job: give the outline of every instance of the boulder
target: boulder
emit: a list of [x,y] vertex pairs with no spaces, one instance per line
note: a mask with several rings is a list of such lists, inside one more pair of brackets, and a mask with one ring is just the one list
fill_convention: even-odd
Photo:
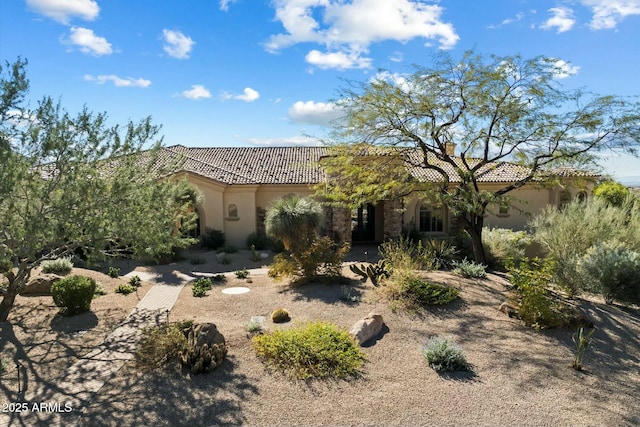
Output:
[[61,276],[55,274],[49,273],[43,273],[30,279],[24,289],[19,293],[22,295],[51,295],[51,285],[57,280],[61,279]]
[[382,329],[384,323],[382,315],[374,312],[371,312],[364,318],[355,323],[349,332],[350,335],[361,345],[378,335]]

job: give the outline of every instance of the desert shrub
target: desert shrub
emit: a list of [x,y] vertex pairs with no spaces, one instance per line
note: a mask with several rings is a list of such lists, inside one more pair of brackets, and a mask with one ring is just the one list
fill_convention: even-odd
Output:
[[284,243],[279,239],[270,238],[269,243],[269,248],[275,253],[281,253],[285,250]]
[[217,274],[213,276],[212,275],[211,280],[214,282],[222,282],[226,281],[226,276],[223,274]]
[[51,285],[51,292],[55,305],[60,307],[63,314],[69,316],[91,310],[89,309],[96,290],[96,281],[88,277],[75,275],[58,280]]
[[624,244],[631,250],[640,251],[640,203],[635,203],[630,199],[626,199],[622,206],[613,206],[598,198],[591,198],[586,203],[573,202],[566,205],[560,210],[550,207],[544,210],[531,221],[530,226],[533,230],[535,239],[541,244],[547,255],[555,260],[554,276],[555,282],[571,292],[575,292],[584,287],[583,277],[578,271],[578,264],[589,249],[602,241],[604,235],[609,240],[616,240]]
[[411,222],[408,227],[404,228],[402,233],[402,237],[406,240],[410,241],[411,243],[416,244],[421,240],[421,236],[419,231],[417,227],[416,226],[415,222]]
[[118,278],[120,275],[120,268],[110,266],[112,267],[109,267],[107,275],[112,278]]
[[425,358],[429,364],[436,372],[468,371],[470,367],[464,355],[462,348],[453,341],[440,337],[433,337],[427,342],[422,351]]
[[228,254],[237,253],[238,251],[237,247],[236,247],[232,245],[226,245],[218,249],[218,253],[223,253]]
[[201,265],[206,263],[206,261],[204,258],[200,257],[193,257],[195,258],[191,258],[189,262],[190,262],[191,265]]
[[192,286],[192,293],[194,297],[204,297],[206,294],[206,292],[212,289],[212,281],[208,278],[203,277],[196,280]]
[[107,293],[102,284],[98,283],[97,282],[94,294],[94,298],[96,298],[103,295],[106,295]]
[[251,334],[260,334],[264,333],[264,329],[263,325],[259,320],[253,319],[247,323],[246,327],[246,331]]
[[465,258],[460,261],[454,261],[453,266],[453,272],[462,276],[469,278],[486,278],[486,268],[484,265],[476,263]]
[[550,283],[553,277],[554,264],[552,260],[536,258],[532,260],[524,259],[517,268],[512,262],[508,264],[508,277],[518,294],[518,311],[517,316],[529,326],[540,329],[564,326],[566,321],[563,317],[563,307],[549,290]]
[[146,328],[142,332],[135,356],[136,361],[138,366],[145,370],[153,370],[160,369],[172,364],[176,366],[179,362],[179,354],[187,349],[187,340],[183,330],[188,325],[185,323],[171,323],[165,325]]
[[140,277],[136,275],[135,275],[131,277],[130,278],[128,283],[133,287],[136,288],[142,286],[142,281]]
[[272,321],[275,323],[281,323],[288,322],[290,319],[290,314],[286,309],[282,308],[277,308],[272,312],[271,317]]
[[262,233],[253,232],[246,238],[246,244],[248,248],[254,247],[255,250],[263,250],[268,247],[270,243],[270,239],[266,234]]
[[443,239],[428,239],[423,245],[422,242],[418,242],[417,251],[418,256],[423,260],[423,264],[427,269],[440,270],[448,270],[452,268],[453,262],[457,259],[458,251],[456,247],[450,241]]
[[234,272],[235,276],[239,279],[245,279],[249,276],[250,272],[246,269],[241,269],[243,270],[238,270]]
[[119,293],[124,295],[128,295],[136,291],[135,287],[129,284],[120,284],[115,290],[116,293]]
[[615,300],[627,303],[640,303],[640,253],[630,249],[620,241],[610,240],[595,245],[589,248],[578,264],[578,272],[581,274],[585,289],[603,295],[607,304],[611,303]]
[[455,288],[451,288],[443,285],[429,282],[419,277],[414,273],[404,270],[400,271],[396,270],[389,280],[385,281],[378,289],[382,296],[389,300],[392,310],[405,310],[411,312],[416,311],[425,306],[432,305],[443,305],[451,302],[458,298],[459,293]]
[[296,277],[306,279],[312,279],[319,276],[336,277],[341,277],[343,260],[350,248],[349,244],[338,245],[327,236],[315,238],[309,247],[308,247],[290,255],[285,253],[276,255],[273,262],[270,266],[268,273],[270,277],[276,278],[285,277]]
[[626,199],[631,194],[630,189],[618,182],[614,181],[606,181],[597,185],[593,190],[593,194],[594,196],[603,200],[609,205],[618,206],[622,206]]
[[255,336],[252,341],[255,350],[259,358],[270,367],[280,370],[292,377],[298,379],[327,378],[345,378],[358,376],[364,364],[365,356],[355,342],[346,331],[330,323],[324,322],[315,322],[282,330],[276,330],[270,333]]
[[350,303],[354,303],[359,302],[360,298],[351,286],[342,285],[340,289],[340,293],[339,296],[340,300]]
[[293,276],[297,274],[298,270],[296,265],[289,254],[281,253],[274,256],[274,259],[268,270],[268,276],[275,279],[279,279],[283,277],[289,277]]
[[482,234],[482,240],[486,253],[487,261],[492,268],[498,270],[504,270],[508,260],[513,260],[517,265],[525,256],[525,251],[533,242],[532,238],[526,232],[500,228],[484,228]]
[[424,260],[417,256],[417,251],[418,245],[408,238],[402,237],[400,238],[387,241],[381,244],[378,249],[381,256],[389,265],[393,269],[401,269],[412,270],[425,268]]
[[224,265],[227,265],[231,263],[231,261],[229,257],[228,257],[226,253],[223,254],[225,255],[220,258],[218,258],[219,262]]
[[58,258],[56,259],[43,261],[41,265],[43,273],[48,273],[67,274],[71,271],[73,267],[73,263],[71,258]]
[[225,236],[223,231],[214,229],[206,228],[204,233],[201,236],[201,243],[203,247],[209,250],[216,250],[223,246],[225,242]]

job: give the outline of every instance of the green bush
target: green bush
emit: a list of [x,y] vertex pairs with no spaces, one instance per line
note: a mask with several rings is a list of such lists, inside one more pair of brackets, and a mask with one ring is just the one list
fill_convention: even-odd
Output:
[[592,246],[581,259],[578,266],[578,272],[582,275],[582,279],[586,289],[603,295],[607,304],[611,303],[616,300],[626,303],[640,303],[640,253],[632,250],[622,243],[615,240],[610,240]]
[[392,269],[399,269],[414,270],[426,268],[424,260],[419,257],[417,253],[418,245],[408,238],[402,237],[400,238],[387,241],[380,245],[378,249],[380,254],[382,257]]
[[43,273],[48,273],[67,274],[71,271],[73,267],[73,263],[70,258],[58,258],[56,259],[43,261],[41,265]]
[[498,270],[504,270],[508,261],[513,260],[516,265],[525,257],[526,249],[533,243],[533,239],[526,232],[500,228],[484,228],[482,234],[482,241],[485,249],[488,263],[491,268]]
[[311,245],[305,249],[298,248],[299,252],[290,255],[285,253],[276,255],[269,269],[269,276],[274,278],[289,277],[295,277],[307,279],[312,279],[319,276],[338,277],[342,276],[342,266],[344,259],[350,248],[349,244],[338,245],[329,238],[330,237],[318,237],[312,241]]
[[118,278],[120,275],[120,268],[116,267],[109,267],[108,272],[108,276],[114,278]]
[[212,282],[222,282],[226,281],[226,276],[223,274],[217,274],[211,277]]
[[346,331],[330,323],[324,322],[315,322],[304,325],[255,336],[252,341],[255,350],[259,358],[270,367],[280,370],[292,377],[298,379],[327,378],[345,378],[359,376],[366,357]]
[[626,198],[630,196],[631,192],[627,187],[620,183],[615,181],[606,181],[597,185],[593,190],[593,194],[594,196],[603,200],[609,205],[616,206],[622,206]]
[[394,311],[398,309],[414,312],[426,306],[433,305],[442,305],[450,303],[459,297],[459,293],[457,289],[429,282],[419,277],[413,272],[405,270],[395,270],[390,279],[383,282],[383,286],[377,288],[380,293],[389,301],[391,307]]
[[255,250],[263,250],[268,247],[270,243],[270,239],[266,234],[262,233],[253,232],[246,238],[246,243],[247,247],[251,248],[253,246]]
[[192,293],[194,297],[204,297],[206,294],[206,292],[212,289],[212,283],[211,279],[203,277],[196,280],[192,286]]
[[136,275],[130,277],[128,284],[135,288],[138,288],[142,286],[142,281],[140,277]]
[[239,279],[246,279],[250,274],[250,273],[246,268],[242,270],[238,270],[234,272],[235,276]]
[[201,236],[201,243],[203,247],[209,250],[216,250],[223,246],[225,242],[225,236],[223,231],[214,229],[206,228],[204,233]]
[[218,249],[218,253],[223,253],[227,254],[236,253],[238,252],[238,250],[235,246],[231,245],[227,245]]
[[562,210],[551,207],[544,210],[531,221],[530,226],[533,230],[536,241],[540,243],[548,256],[555,260],[554,277],[555,282],[571,292],[576,292],[587,285],[583,282],[583,277],[578,271],[578,264],[590,248],[599,243],[605,238],[609,240],[616,240],[624,244],[631,250],[640,251],[640,203],[635,203],[630,199],[626,199],[622,206],[613,206],[598,198],[591,198],[586,203],[574,202],[565,205]]
[[69,316],[80,313],[85,312],[90,310],[90,305],[96,291],[96,283],[93,279],[83,276],[74,275],[69,277],[64,278],[53,283],[51,287],[51,292],[55,305],[60,307],[63,314]]
[[178,365],[180,358],[180,353],[187,350],[187,339],[183,331],[188,325],[188,323],[172,323],[162,326],[156,326],[144,329],[135,354],[135,359],[139,367],[145,370],[154,370],[166,367],[171,364]]
[[451,269],[458,255],[458,250],[450,241],[442,239],[428,239],[423,246],[422,242],[418,242],[417,252],[419,257],[420,257],[424,260],[423,265],[425,265],[427,269],[440,270],[447,270]]
[[427,342],[422,351],[425,358],[429,364],[435,371],[440,372],[465,371],[470,370],[470,366],[466,360],[462,348],[457,345],[454,341],[439,337],[434,337]]
[[465,258],[461,261],[455,261],[453,264],[453,272],[462,276],[469,278],[486,278],[486,268],[484,265],[476,263]]
[[129,284],[120,284],[115,290],[116,293],[119,293],[124,295],[128,295],[136,291],[136,287],[133,286]]

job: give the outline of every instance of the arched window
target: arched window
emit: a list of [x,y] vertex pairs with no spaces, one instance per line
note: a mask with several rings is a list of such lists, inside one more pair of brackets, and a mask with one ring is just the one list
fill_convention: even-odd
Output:
[[426,205],[422,205],[419,210],[419,232],[431,233],[444,232],[445,220],[444,208],[440,207],[435,207]]
[[237,205],[233,204],[230,204],[228,207],[228,218],[230,219],[234,219],[238,218],[238,210]]
[[571,202],[571,193],[565,190],[563,190],[559,193],[558,202],[558,207],[561,208]]
[[587,199],[587,193],[583,191],[581,191],[576,195],[576,199],[581,203],[586,201]]

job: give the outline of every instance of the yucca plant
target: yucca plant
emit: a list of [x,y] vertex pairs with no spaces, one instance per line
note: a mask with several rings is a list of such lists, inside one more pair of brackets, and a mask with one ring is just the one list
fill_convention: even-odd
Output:
[[585,334],[584,332],[584,328],[580,327],[576,333],[571,337],[576,345],[576,349],[574,359],[572,366],[574,370],[581,371],[582,369],[582,358],[584,354],[589,347],[591,343],[591,338],[595,330],[595,328]]
[[304,248],[309,245],[321,223],[321,208],[319,204],[308,198],[304,198],[294,195],[289,195],[275,201],[272,207],[267,211],[265,219],[265,226],[267,234],[281,240],[288,251],[295,252],[300,248]]

